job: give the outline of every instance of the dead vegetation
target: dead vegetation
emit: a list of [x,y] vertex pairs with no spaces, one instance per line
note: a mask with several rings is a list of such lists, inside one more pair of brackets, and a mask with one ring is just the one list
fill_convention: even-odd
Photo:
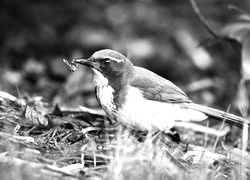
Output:
[[[33,108],[28,104],[29,100],[21,100],[1,91],[1,107],[0,123],[1,127],[0,138],[1,143],[0,148],[0,173],[4,179],[97,179],[197,179],[239,179],[235,177],[244,178],[249,176],[250,158],[247,151],[225,144],[224,138],[226,134],[221,137],[205,133],[196,132],[195,129],[188,132],[191,141],[187,144],[181,143],[177,144],[172,141],[166,136],[161,134],[156,138],[152,138],[152,135],[136,134],[125,128],[125,129],[110,123],[105,116],[97,114],[92,111],[70,111],[62,110],[57,106],[52,110],[46,109],[50,113],[43,114],[37,109]],[[187,132],[183,125],[183,133]],[[242,147],[248,146],[243,144]],[[221,131],[221,127],[217,131]]]
[[[0,22],[1,56],[4,65],[1,69],[0,114],[0,179],[7,180],[59,179],[63,180],[98,179],[114,180],[175,179],[219,179],[249,179],[250,168],[248,124],[239,129],[222,122],[216,125],[209,121],[203,124],[179,124],[178,133],[189,138],[189,143],[174,143],[166,136],[162,134],[155,138],[142,132],[134,132],[109,121],[105,115],[84,107],[73,107],[66,103],[54,106],[57,98],[91,107],[96,107],[97,103],[93,101],[93,88],[90,84],[88,72],[80,71],[71,74],[61,59],[78,57],[82,52],[90,54],[101,47],[124,49],[134,62],[152,70],[178,84],[194,102],[220,107],[225,110],[232,103],[233,113],[238,112],[245,118],[249,118],[249,82],[250,78],[249,53],[249,14],[234,6],[228,6],[232,11],[226,11],[218,1],[196,1],[190,0],[197,15],[214,38],[200,42],[206,36],[199,22],[194,21],[195,17],[187,1],[143,1],[129,2],[123,1],[115,2],[93,0],[93,4],[88,1],[72,2],[63,0],[59,2],[45,1],[39,5],[25,0],[24,5],[16,1],[1,2],[2,14]],[[210,16],[208,24],[199,10],[202,4],[206,17]],[[234,15],[233,11],[238,13],[236,18],[225,24]],[[238,1],[237,3],[243,7],[250,3]],[[41,100],[47,93],[48,103]],[[9,94],[18,91],[16,97]],[[77,66],[71,66],[72,71],[76,70]],[[21,89],[21,93],[16,89],[17,85]],[[33,97],[23,95],[32,93]],[[56,7],[56,11],[49,7]],[[62,79],[66,85],[62,86]]]

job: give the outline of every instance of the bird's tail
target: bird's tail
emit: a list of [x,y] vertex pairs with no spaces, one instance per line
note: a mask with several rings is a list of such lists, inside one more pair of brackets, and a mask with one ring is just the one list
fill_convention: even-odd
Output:
[[242,126],[245,122],[246,123],[250,125],[250,121],[239,116],[231,114],[231,113],[226,112],[216,109],[201,105],[193,103],[189,103],[191,104],[188,104],[188,108],[198,111],[199,111],[207,115],[207,116],[214,117],[216,119],[224,120],[224,119],[231,122],[233,124]]

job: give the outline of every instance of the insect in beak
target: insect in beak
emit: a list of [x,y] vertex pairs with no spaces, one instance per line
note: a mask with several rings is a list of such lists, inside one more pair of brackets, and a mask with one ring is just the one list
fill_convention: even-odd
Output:
[[91,67],[95,67],[95,63],[96,65],[95,60],[94,62],[92,58],[86,58],[80,57],[82,58],[77,58],[72,61],[72,63],[75,63],[87,66]]

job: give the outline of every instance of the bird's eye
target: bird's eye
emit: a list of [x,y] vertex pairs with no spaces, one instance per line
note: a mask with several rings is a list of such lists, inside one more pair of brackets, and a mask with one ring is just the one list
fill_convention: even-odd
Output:
[[104,61],[102,61],[106,64],[108,64],[112,61],[109,59],[104,59]]

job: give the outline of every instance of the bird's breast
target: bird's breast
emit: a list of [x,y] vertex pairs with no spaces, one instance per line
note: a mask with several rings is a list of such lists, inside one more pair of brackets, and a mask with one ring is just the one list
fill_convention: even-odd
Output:
[[112,87],[111,86],[107,86],[105,87],[96,87],[96,96],[98,101],[102,108],[107,114],[111,119],[114,119],[114,112],[116,108],[115,104],[114,103],[114,94],[113,96],[114,91]]
[[94,69],[92,69],[94,73],[93,81],[96,88],[96,96],[98,101],[102,108],[107,114],[110,117],[108,118],[114,119],[114,112],[116,107],[114,101],[114,89],[109,85],[108,80],[107,78],[103,76],[100,72]]

